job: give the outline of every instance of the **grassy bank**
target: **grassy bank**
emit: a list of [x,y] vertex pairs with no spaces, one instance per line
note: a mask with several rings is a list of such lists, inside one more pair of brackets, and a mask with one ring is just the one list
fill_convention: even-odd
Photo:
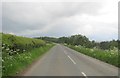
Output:
[[2,34],[2,76],[12,76],[17,74],[31,64],[32,62],[45,53],[53,46],[55,45],[51,43],[46,43],[45,41],[38,39],[29,38],[25,37],[18,36],[7,34]]
[[51,44],[38,48],[36,48],[30,51],[19,54],[17,54],[13,56],[8,56],[5,58],[4,58],[3,62],[3,66],[2,75],[5,76],[11,76],[15,75],[24,69],[28,66],[35,60],[49,50],[53,45]]
[[20,52],[24,50],[30,50],[32,48],[36,48],[42,46],[44,46],[46,44],[45,41],[38,39],[29,38],[25,37],[18,36],[7,34],[2,34],[2,46],[3,50],[6,49],[10,49],[15,51],[19,49],[20,51]]
[[105,50],[95,49],[85,48],[81,46],[78,46],[68,45],[68,47],[73,49],[79,52],[92,57],[100,60],[113,65],[119,67],[120,67],[120,65],[118,63],[118,51],[113,51]]

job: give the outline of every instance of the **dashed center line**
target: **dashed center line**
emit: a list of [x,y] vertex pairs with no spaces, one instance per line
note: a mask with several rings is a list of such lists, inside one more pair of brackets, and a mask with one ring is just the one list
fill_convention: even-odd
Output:
[[83,72],[81,72],[83,75],[84,76],[87,78],[87,75]]
[[75,64],[77,63],[68,55],[67,55],[70,60]]

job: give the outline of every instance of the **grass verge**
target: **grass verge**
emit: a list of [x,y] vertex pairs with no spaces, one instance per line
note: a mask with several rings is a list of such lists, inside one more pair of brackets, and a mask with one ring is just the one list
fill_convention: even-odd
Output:
[[79,46],[67,45],[68,47],[77,51],[84,54],[89,56],[100,60],[113,65],[117,67],[120,67],[120,65],[118,63],[119,60],[117,59],[119,59],[118,54],[118,50],[117,52],[113,51],[108,51],[97,49],[83,48],[85,47]]
[[11,56],[6,56],[4,59],[3,57],[2,64],[3,68],[2,69],[2,76],[13,76],[17,74],[31,64],[32,62],[45,53],[52,47],[55,45],[53,44],[50,44],[43,46],[39,48],[35,48],[29,51],[23,52],[25,53],[18,54]]

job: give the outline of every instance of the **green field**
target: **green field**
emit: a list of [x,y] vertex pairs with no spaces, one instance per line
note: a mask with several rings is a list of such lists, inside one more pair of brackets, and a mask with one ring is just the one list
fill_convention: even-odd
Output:
[[26,49],[28,49],[41,46],[46,44],[45,43],[44,41],[39,39],[40,40],[37,39],[29,38],[17,36],[8,34],[2,34],[2,47],[6,49],[8,47],[15,50],[16,49],[23,49],[21,50]]
[[45,41],[38,39],[29,38],[17,36],[8,34],[2,34],[2,76],[12,76],[17,74],[22,71],[34,61],[46,52],[53,46],[55,45],[51,43],[46,43]]
[[95,49],[85,48],[81,46],[79,46],[67,45],[68,47],[77,51],[84,54],[92,57],[100,60],[113,65],[119,67],[120,67],[119,63],[118,65],[119,61],[118,63],[119,59],[118,61],[119,56],[118,58],[119,54],[118,56],[118,50],[114,51],[115,50],[108,51],[110,50],[107,50]]

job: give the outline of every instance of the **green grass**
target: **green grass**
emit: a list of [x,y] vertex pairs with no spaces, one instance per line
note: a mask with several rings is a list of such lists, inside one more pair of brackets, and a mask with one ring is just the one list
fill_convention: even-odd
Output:
[[[1,59],[2,57],[2,45],[1,47],[2,43],[2,34],[0,32],[0,61]],[[0,78],[2,75],[2,62],[1,60],[0,62]]]
[[25,37],[17,36],[13,35],[0,33],[0,36],[2,34],[2,56],[5,57],[8,55],[14,55],[18,53],[22,53],[26,51],[33,50],[31,49],[36,48],[41,47],[46,45],[46,42],[42,40],[38,39],[29,38]]
[[[27,38],[27,37],[15,36],[15,35],[10,35],[10,34],[2,34],[2,42],[9,45],[13,45],[15,42],[16,44],[21,44],[21,45],[25,46],[26,44],[31,44],[31,45],[34,45],[34,43],[36,44],[45,44],[45,42],[43,40],[40,40],[40,39]],[[33,43],[33,42],[35,42]]]
[[37,48],[34,49],[28,52],[23,53],[21,54],[17,54],[13,56],[7,56],[7,57],[2,60],[4,60],[3,63],[3,70],[2,75],[5,76],[12,76],[17,74],[15,73],[18,73],[24,69],[28,66],[35,60],[49,50],[53,45],[54,44],[49,44],[51,45],[47,45],[43,47]]
[[41,46],[45,45],[45,41],[38,39],[29,38],[25,37],[18,36],[7,34],[2,34],[2,43],[6,45],[3,47],[7,48],[8,45],[10,49],[18,49],[16,48],[23,49],[28,49]]
[[32,62],[45,53],[53,46],[55,45],[51,43],[49,43],[49,44],[44,41],[43,40],[30,38],[17,36],[13,35],[0,33],[1,36],[2,34],[2,44],[1,42],[2,48],[1,47],[0,49],[2,49],[2,76],[13,76],[17,74],[15,73],[18,73],[23,70],[28,66],[31,64],[32,64]]
[[76,46],[76,47],[72,45],[66,45],[69,47],[79,52],[92,57],[100,60],[113,65],[119,67],[120,67],[120,65],[118,63],[119,60],[117,59],[119,58],[118,55],[118,51],[107,51],[99,49],[95,49],[85,48],[81,46]]

